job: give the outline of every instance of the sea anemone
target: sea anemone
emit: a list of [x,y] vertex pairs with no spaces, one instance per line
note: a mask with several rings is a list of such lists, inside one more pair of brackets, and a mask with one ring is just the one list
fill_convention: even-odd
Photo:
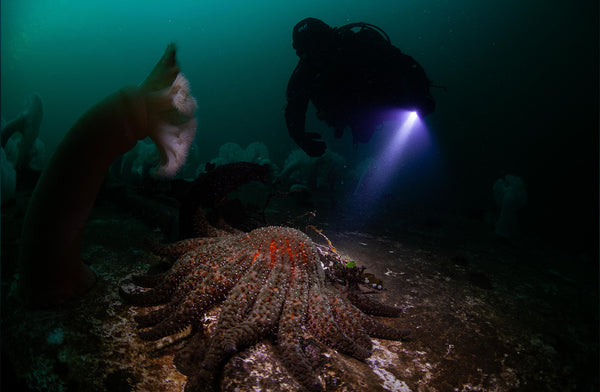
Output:
[[500,214],[495,225],[495,232],[500,236],[507,238],[512,237],[518,233],[518,227],[517,212],[525,203],[527,199],[527,195],[523,180],[519,177],[510,174],[498,179],[494,184],[493,189],[494,197],[497,204],[500,208]]
[[67,133],[44,169],[31,198],[24,222],[19,265],[20,271],[17,289],[18,294],[28,306],[42,307],[59,304],[88,290],[96,280],[89,267],[82,263],[80,252],[82,232],[104,178],[114,160],[134,147],[139,140],[149,137],[157,144],[161,153],[162,164],[155,172],[165,176],[174,174],[183,163],[196,128],[196,120],[192,117],[196,106],[195,102],[189,93],[189,86],[180,74],[175,58],[175,46],[171,44],[149,75],[139,86],[126,87],[110,95],[85,112]]
[[155,116],[156,126],[149,129],[149,136],[155,143],[158,149],[161,163],[153,172],[154,176],[166,178],[174,176],[186,161],[187,153],[195,135],[196,127],[196,121],[193,117],[197,104],[190,92],[189,83],[180,72],[175,79],[172,85],[152,95],[151,101],[157,112]]
[[14,119],[5,124],[2,129],[1,145],[4,149],[10,138],[16,134],[20,134],[21,138],[18,144],[19,151],[14,163],[17,170],[24,168],[29,164],[35,153],[35,144],[38,136],[41,123],[43,116],[43,104],[42,99],[39,94],[33,93],[26,98],[24,107],[21,113]]

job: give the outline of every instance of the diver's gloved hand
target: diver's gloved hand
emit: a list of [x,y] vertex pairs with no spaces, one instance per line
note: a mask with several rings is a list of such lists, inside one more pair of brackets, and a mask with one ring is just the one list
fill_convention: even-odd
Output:
[[302,139],[298,141],[299,146],[311,157],[318,157],[322,156],[325,152],[326,148],[326,143],[321,140],[315,140],[317,139],[321,139],[321,135],[317,133],[311,132],[307,132]]

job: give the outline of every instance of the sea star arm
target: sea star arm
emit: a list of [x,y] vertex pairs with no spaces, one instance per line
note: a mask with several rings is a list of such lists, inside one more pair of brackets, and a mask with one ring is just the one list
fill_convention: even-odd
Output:
[[198,328],[198,331],[191,336],[186,346],[177,352],[174,356],[173,361],[178,371],[187,376],[192,376],[198,372],[205,355],[206,351],[209,346],[209,337],[207,336],[202,328]]
[[268,331],[274,329],[278,322],[286,295],[290,272],[290,265],[285,262],[280,262],[275,265],[263,287],[262,287],[250,312],[243,322],[228,330],[223,334],[221,342],[214,346],[220,346],[226,354],[232,354],[238,351],[243,347],[254,344],[258,339]]
[[243,271],[250,266],[252,260],[248,257],[234,257],[238,262],[222,263],[216,262],[212,264],[212,270],[201,279],[195,278],[193,274],[187,277],[181,284],[179,288],[179,293],[192,293],[181,299],[175,299],[169,306],[172,311],[166,312],[159,310],[156,316],[147,316],[153,321],[163,316],[168,316],[147,331],[140,332],[139,336],[144,340],[156,340],[169,335],[177,333],[186,328],[192,321],[197,321],[204,312],[216,303],[221,302],[225,297],[226,293],[230,292],[239,279]]
[[119,288],[119,296],[127,303],[139,306],[151,306],[166,303],[170,301],[173,294],[182,280],[184,280],[193,270],[197,276],[209,274],[206,270],[217,267],[217,263],[202,265],[197,262],[199,258],[197,252],[189,252],[179,258],[173,266],[164,276],[161,282],[151,289],[144,292],[130,293],[126,292],[121,288]]
[[315,374],[303,350],[302,345],[303,325],[308,307],[307,302],[309,286],[309,282],[308,273],[300,268],[296,268],[292,275],[292,284],[288,292],[286,301],[283,308],[279,323],[277,335],[277,351],[279,357],[286,368],[299,383],[310,391],[318,391],[322,390],[322,384]]
[[372,352],[372,342],[368,334],[360,323],[356,323],[356,314],[360,312],[354,306],[350,304],[341,296],[331,291],[328,296],[330,306],[332,310],[334,318],[342,331],[361,348],[364,349],[363,353],[369,356]]
[[285,283],[289,281],[290,265],[285,262],[276,262],[278,250],[271,248],[271,258],[273,267],[265,283],[260,289],[251,311],[243,321],[232,328],[225,330],[215,336],[203,362],[199,373],[193,377],[190,383],[194,385],[213,385],[220,366],[232,355],[243,348],[253,344],[262,336],[277,325],[286,294]]
[[[214,374],[206,378],[207,369],[213,368],[205,363],[207,353],[217,339],[243,321],[251,310],[261,289],[270,273],[273,266],[265,257],[260,257],[260,252],[256,252],[251,258],[253,262],[252,266],[233,288],[223,304],[213,339],[209,342],[202,342],[199,337],[193,337],[189,345],[197,345],[197,348],[191,348],[196,352],[183,353],[177,360],[176,367],[182,366],[184,374],[190,376],[185,390],[189,392],[196,391],[211,390],[212,384],[218,375]],[[212,373],[218,373],[215,369]]]
[[391,317],[397,317],[402,313],[402,309],[394,306],[388,305],[378,302],[374,301],[369,298],[357,288],[356,290],[349,290],[345,292],[346,297],[359,309],[363,312],[369,315]]
[[[368,316],[360,309],[355,306],[343,297],[342,296],[339,300],[329,299],[336,302],[334,308],[338,310],[335,312],[337,321],[344,325],[358,324],[360,329],[365,332],[369,336],[393,340],[399,340],[405,338],[410,334],[410,330],[400,330],[382,323]],[[328,298],[334,298],[332,295]]]
[[212,245],[217,242],[215,238],[191,238],[168,244],[157,244],[149,243],[148,247],[154,254],[167,257],[178,257],[188,252]]
[[224,302],[219,319],[215,335],[219,336],[237,325],[243,321],[251,310],[261,289],[265,284],[266,279],[270,274],[272,266],[265,258],[256,258],[253,262],[253,266],[238,282],[234,287],[228,297]]
[[405,338],[410,334],[411,330],[400,330],[382,323],[367,316],[363,314],[361,318],[362,324],[365,329],[369,335],[376,338],[380,338],[392,340],[401,340]]
[[323,289],[321,285],[315,284],[311,289],[309,296],[308,323],[310,329],[317,339],[330,347],[359,359],[365,359],[371,355],[370,351],[353,341],[340,327],[333,316],[333,312],[326,297],[326,293]]

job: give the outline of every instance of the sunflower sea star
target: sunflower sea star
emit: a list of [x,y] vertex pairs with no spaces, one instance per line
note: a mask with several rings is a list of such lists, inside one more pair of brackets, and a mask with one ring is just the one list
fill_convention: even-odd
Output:
[[[311,334],[323,344],[359,359],[366,359],[373,352],[370,336],[395,340],[405,337],[410,332],[394,329],[367,316],[369,304],[361,294],[347,295],[326,278],[316,245],[303,233],[295,229],[282,227],[264,227],[248,233],[228,237],[188,239],[156,250],[165,255],[178,256],[177,262],[162,276],[137,278],[136,284],[153,287],[147,292],[127,293],[120,288],[120,295],[128,303],[140,306],[167,304],[145,315],[136,317],[139,327],[149,327],[138,334],[143,340],[156,340],[176,333],[192,325],[192,334],[186,347],[176,354],[174,360],[178,370],[189,376],[185,391],[209,391],[217,388],[220,370],[231,356],[269,336],[275,338],[277,351],[285,367],[301,385],[311,391],[324,389],[319,377],[314,371],[304,351],[306,334]],[[222,307],[214,335],[209,339],[204,335],[202,322],[204,313],[221,302]],[[399,308],[386,307],[387,316],[399,314]],[[381,307],[375,307],[375,313],[381,314]]]

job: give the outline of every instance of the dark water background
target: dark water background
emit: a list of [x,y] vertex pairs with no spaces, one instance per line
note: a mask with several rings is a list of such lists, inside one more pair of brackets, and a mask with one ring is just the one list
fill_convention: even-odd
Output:
[[[283,114],[286,83],[298,59],[291,46],[291,32],[295,23],[307,16],[315,16],[334,26],[362,20],[383,27],[395,45],[422,64],[434,83],[446,86],[448,91],[434,90],[438,110],[425,120],[431,136],[431,151],[414,162],[411,185],[391,188],[422,210],[430,205],[475,216],[493,205],[492,184],[506,172],[521,176],[527,186],[528,202],[521,216],[528,232],[563,246],[598,248],[598,1],[439,0],[405,1],[227,1],[5,0],[1,2],[1,113],[6,121],[17,115],[27,94],[36,91],[44,98],[45,114],[40,136],[52,151],[77,117],[100,98],[125,85],[140,83],[171,40],[179,46],[178,59],[199,103],[197,142],[201,156],[206,162],[217,155],[219,145],[232,141],[244,146],[253,141],[263,141],[269,149],[272,161],[281,166],[288,153],[296,147],[287,134]],[[329,145],[352,163],[374,152],[377,142],[353,150],[349,136]],[[307,127],[331,138],[331,132],[310,113]]]

